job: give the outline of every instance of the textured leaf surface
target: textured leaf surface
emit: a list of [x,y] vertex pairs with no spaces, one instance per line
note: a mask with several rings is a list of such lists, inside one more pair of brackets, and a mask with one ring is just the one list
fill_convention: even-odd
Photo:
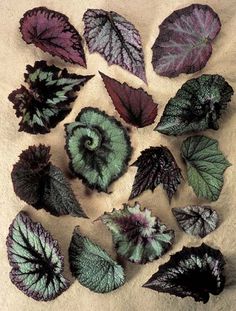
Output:
[[202,301],[203,303],[207,303],[209,299],[209,294],[218,295],[221,293],[224,288],[225,278],[223,274],[225,261],[221,252],[203,243],[200,247],[190,247],[192,248],[185,247],[180,251],[171,256],[169,261],[159,267],[159,270],[142,286],[158,291],[181,297],[191,296],[197,301]]
[[152,64],[154,69],[159,75],[171,77],[177,76],[181,73],[193,73],[203,68],[206,64],[212,53],[212,42],[220,31],[221,25],[218,15],[214,12],[212,8],[206,5],[197,4],[193,4],[180,10],[175,11],[165,19],[159,27],[160,31],[158,36],[152,48],[153,52]]
[[31,146],[27,149],[23,151],[19,157],[19,161],[14,166],[11,175],[15,193],[22,200],[38,209],[44,208],[47,211],[56,216],[65,215],[69,214],[73,216],[83,217],[87,217],[77,201],[73,192],[62,171],[58,168],[49,162],[50,156],[50,148],[40,144],[39,146]]
[[219,127],[218,120],[221,116],[221,112],[227,108],[227,104],[230,100],[233,93],[233,89],[225,80],[222,76],[216,75],[203,75],[195,79],[188,80],[177,93],[175,97],[170,99],[166,106],[160,121],[155,129],[156,130],[164,134],[171,135],[179,135],[193,131],[193,132],[202,131],[208,129],[212,129],[217,130]]
[[124,83],[122,84],[100,72],[102,78],[106,88],[111,98],[116,109],[120,115],[126,122],[137,127],[144,127],[149,125],[153,123],[157,114],[157,104],[154,103],[151,96],[146,93],[142,88],[137,89],[131,88],[128,84]]
[[203,238],[204,237],[216,229],[218,225],[219,218],[217,212],[208,206],[203,206],[192,205],[181,208],[172,208],[172,212],[176,219],[179,225],[186,233]]
[[116,64],[127,70],[141,79],[146,83],[146,78],[142,45],[140,35],[138,31],[133,24],[132,24],[123,17],[115,12],[111,11],[109,12],[102,10],[94,9],[90,9],[85,12],[83,19],[85,26],[84,36],[88,46],[90,53],[97,52],[103,56],[109,65]]
[[81,43],[82,39],[78,32],[68,21],[68,17],[56,11],[50,10],[45,7],[38,7],[27,11],[24,15],[20,21],[20,31],[21,31],[23,40],[28,44],[34,43],[36,47],[39,47],[42,51],[50,53],[53,56],[57,56],[61,58],[65,61],[76,64],[86,67],[86,63],[84,51]]
[[73,74],[69,74],[65,68],[63,70],[53,65],[49,67],[45,61],[36,61],[33,67],[29,65],[26,66],[27,73],[25,75],[25,81],[28,85],[28,89],[23,86],[10,94],[8,98],[14,104],[13,106],[16,111],[16,116],[21,118],[19,131],[24,131],[33,134],[44,134],[50,132],[50,129],[55,127],[71,110],[70,105],[77,97],[76,93],[92,76],[84,76]]
[[199,197],[205,198],[211,201],[215,201],[218,199],[223,186],[223,174],[227,167],[231,165],[221,152],[218,147],[218,141],[207,137],[198,135],[189,137],[183,142],[182,147],[182,156],[186,162],[187,166],[187,174],[188,182],[192,187],[196,195]]
[[76,119],[75,122],[66,125],[66,149],[70,159],[70,167],[73,173],[84,181],[91,189],[95,189],[106,192],[109,185],[120,177],[127,169],[127,165],[130,159],[132,150],[129,137],[124,127],[113,117],[108,116],[106,113],[94,108],[88,107],[81,110]]
[[163,146],[159,147],[151,147],[142,151],[140,157],[131,165],[137,166],[138,168],[132,188],[130,199],[132,199],[140,195],[144,191],[148,189],[153,191],[161,182],[163,185],[163,187],[166,191],[170,201],[177,189],[177,187],[181,181],[181,171],[176,162],[172,154],[168,148]]
[[69,250],[69,257],[70,265],[73,276],[75,276],[82,285],[88,288],[92,291],[99,293],[106,293],[114,290],[119,287],[123,285],[125,280],[124,271],[122,267],[116,262],[102,249],[99,246],[80,234],[78,227],[76,227],[73,234]]
[[102,216],[100,218],[104,224],[108,227],[112,234],[114,244],[118,254],[132,262],[140,264],[144,264],[159,258],[167,252],[172,246],[174,239],[174,231],[169,229],[157,218],[151,216],[151,211],[146,208],[142,210],[140,205],[137,201],[134,206],[134,207],[124,204],[124,208],[120,210],[113,209],[111,213],[106,213]]
[[36,300],[40,300],[44,301],[53,300],[69,287],[69,281],[62,276],[64,262],[64,258],[61,254],[57,241],[52,238],[51,234],[44,229],[40,223],[34,223],[25,213],[21,212],[16,216],[9,229],[9,233],[7,238],[8,258],[12,269],[10,273],[10,278],[13,284],[25,294],[30,297]]

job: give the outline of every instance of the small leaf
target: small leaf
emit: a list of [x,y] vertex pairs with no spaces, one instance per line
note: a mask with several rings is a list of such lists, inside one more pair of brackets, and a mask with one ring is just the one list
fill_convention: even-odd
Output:
[[168,293],[183,298],[189,296],[193,297],[197,301],[202,301],[203,303],[207,303],[209,299],[209,294],[218,295],[224,290],[225,278],[223,273],[225,261],[221,252],[203,243],[200,247],[185,247],[180,251],[171,256],[169,261],[159,267],[159,269],[143,286],[154,290],[160,292]]
[[97,52],[105,58],[109,65],[116,64],[127,70],[141,79],[146,83],[146,78],[144,62],[144,57],[140,35],[138,31],[133,24],[132,24],[123,17],[115,12],[112,11],[108,12],[103,10],[93,9],[88,9],[84,14],[83,19],[85,26],[84,36],[88,46],[90,53]]
[[70,105],[77,97],[76,92],[89,80],[94,76],[84,76],[73,74],[69,74],[65,68],[63,70],[53,65],[49,67],[45,61],[36,61],[33,67],[29,65],[26,66],[27,73],[25,75],[25,81],[28,85],[29,89],[23,86],[10,94],[8,98],[14,105],[13,106],[16,111],[16,116],[22,118],[19,124],[20,126],[19,131],[24,131],[28,133],[35,134],[41,133],[42,134],[49,133],[51,128],[54,128],[58,123],[64,119],[71,110]]
[[49,53],[53,56],[57,56],[67,62],[80,65],[86,68],[86,63],[84,51],[81,43],[82,39],[80,35],[76,29],[69,23],[67,16],[56,11],[50,10],[45,7],[38,7],[32,9],[25,12],[20,22],[20,31],[21,31],[23,40],[28,44],[33,43],[37,47],[44,51]]
[[211,201],[215,201],[218,199],[223,186],[223,174],[227,167],[231,165],[221,152],[218,147],[218,141],[207,137],[198,135],[189,137],[183,142],[182,147],[182,156],[186,162],[187,166],[187,174],[188,182],[192,187],[196,195],[199,197],[205,198]]
[[159,27],[160,31],[158,36],[152,48],[153,52],[152,64],[155,71],[161,76],[174,77],[178,76],[181,73],[192,73],[200,70],[205,66],[212,53],[212,42],[220,31],[221,25],[218,15],[214,12],[212,8],[207,5],[193,4],[180,10],[175,11],[165,19]]
[[137,89],[131,88],[128,84],[124,83],[122,84],[100,72],[102,78],[106,88],[114,104],[115,108],[123,119],[128,123],[137,127],[144,127],[149,125],[153,123],[157,114],[157,104],[154,103],[151,96],[146,93],[142,88]]
[[181,183],[181,170],[178,166],[172,154],[168,148],[163,146],[159,147],[151,147],[142,151],[140,157],[131,165],[137,166],[138,168],[132,188],[132,191],[129,199],[132,199],[138,196],[144,191],[148,189],[153,190],[161,183],[163,184],[163,188],[166,190],[168,197],[170,201],[177,190],[177,186]]
[[53,300],[69,287],[69,282],[62,274],[64,266],[64,258],[61,254],[59,247],[58,242],[54,240],[50,233],[44,229],[40,223],[35,223],[25,213],[20,212],[13,221],[9,229],[9,233],[7,239],[8,259],[12,269],[10,273],[10,278],[13,284],[26,295],[36,300],[45,301]]
[[171,248],[174,238],[174,231],[169,229],[157,218],[151,216],[151,211],[146,208],[142,210],[140,205],[137,201],[134,206],[134,207],[124,204],[124,208],[120,210],[113,209],[112,213],[104,213],[99,219],[108,227],[112,234],[114,244],[118,254],[132,262],[140,264],[145,264],[161,257]]
[[76,227],[74,231],[70,245],[69,252],[69,256],[70,266],[73,276],[76,277],[80,284],[90,289],[91,291],[99,293],[106,293],[114,290],[123,285],[125,281],[125,277],[123,268],[115,261],[102,249],[99,246],[80,234],[78,227]]
[[227,108],[227,104],[231,99],[231,97],[234,93],[232,88],[221,75],[203,75],[195,79],[191,79],[184,83],[174,98],[170,99],[166,106],[163,114],[159,123],[155,129],[161,133],[168,135],[180,135],[191,131],[195,132],[210,129],[218,130],[219,126],[218,121],[221,115],[221,112]]
[[58,168],[49,162],[50,156],[50,148],[40,144],[38,147],[34,146],[30,146],[28,149],[23,151],[19,157],[20,159],[13,167],[11,175],[15,193],[21,199],[27,203],[38,209],[44,208],[47,211],[56,216],[65,215],[69,214],[73,216],[83,217],[87,217],[83,210],[81,209],[80,205],[76,199],[73,192],[62,171]]
[[176,219],[180,228],[188,234],[201,237],[202,238],[209,234],[217,228],[219,219],[217,212],[208,206],[203,206],[192,205],[181,208],[172,208],[172,212]]
[[124,174],[127,169],[127,165],[130,159],[132,150],[131,146],[130,139],[125,128],[113,117],[108,116],[106,113],[96,108],[87,107],[81,110],[74,122],[65,126],[67,138],[66,139],[66,150],[70,159],[70,167],[73,173],[81,179],[90,188],[106,192],[110,184]]

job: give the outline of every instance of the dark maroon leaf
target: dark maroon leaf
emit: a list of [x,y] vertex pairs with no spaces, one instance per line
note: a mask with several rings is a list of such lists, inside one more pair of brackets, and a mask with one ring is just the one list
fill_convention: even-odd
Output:
[[219,32],[221,28],[221,24],[218,15],[214,12],[212,8],[207,5],[194,4],[179,10],[175,11],[163,21],[159,28],[160,28],[160,32],[152,48],[153,52],[152,64],[154,69],[159,75],[164,76],[173,77],[177,76],[181,73],[193,73],[203,68],[206,64],[212,53],[212,42]]
[[144,127],[153,123],[157,114],[157,104],[154,103],[151,96],[146,93],[142,88],[137,89],[131,88],[128,84],[124,83],[122,84],[114,79],[111,78],[100,72],[102,78],[106,88],[111,98],[116,109],[120,115],[126,122],[131,124],[137,127]]
[[86,67],[86,63],[84,51],[81,43],[82,39],[80,35],[76,29],[69,23],[67,16],[56,11],[50,10],[45,7],[39,7],[31,9],[25,12],[23,17],[20,21],[20,31],[21,31],[23,40],[28,44],[34,44],[45,52],[47,52],[54,56],[57,56],[68,62]]
[[170,202],[177,189],[177,187],[181,181],[181,170],[178,166],[172,154],[168,148],[163,146],[158,147],[151,147],[142,151],[140,157],[131,165],[137,166],[138,168],[132,188],[132,191],[129,199],[132,199],[138,196],[144,191],[148,189],[153,191],[161,182],[163,185],[163,187],[166,191]]
[[133,24],[132,24],[123,17],[115,12],[111,11],[109,12],[97,9],[88,9],[83,16],[83,20],[85,24],[85,29],[84,36],[88,46],[90,53],[97,52],[103,56],[109,65],[115,64],[118,65],[132,73],[141,79],[146,83],[146,78],[144,62],[144,57],[140,35],[138,31]]

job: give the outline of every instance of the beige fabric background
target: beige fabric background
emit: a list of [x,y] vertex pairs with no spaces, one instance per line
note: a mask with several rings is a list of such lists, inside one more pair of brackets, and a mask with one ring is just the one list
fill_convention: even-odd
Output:
[[[145,206],[149,208],[165,223],[176,231],[176,241],[172,250],[158,261],[144,265],[126,264],[127,281],[123,287],[111,293],[103,295],[92,293],[72,278],[69,269],[67,252],[74,225],[81,225],[81,231],[104,248],[114,256],[110,234],[101,223],[66,216],[58,218],[50,215],[43,210],[37,211],[18,199],[14,193],[10,176],[12,168],[22,150],[33,144],[43,143],[51,145],[52,161],[68,175],[68,160],[64,148],[64,129],[63,124],[73,121],[82,107],[89,106],[99,107],[119,119],[99,75],[98,70],[122,82],[127,81],[132,87],[143,87],[159,105],[158,121],[169,98],[173,96],[186,80],[204,73],[215,73],[223,75],[236,90],[235,46],[236,0],[221,0],[201,1],[211,5],[219,15],[222,23],[222,29],[213,46],[213,54],[203,70],[192,75],[182,75],[173,79],[160,77],[154,73],[151,63],[151,48],[159,32],[158,25],[174,10],[189,5],[192,1],[148,0],[125,1],[109,0],[72,0],[68,1],[58,0],[0,0],[0,58],[1,62],[0,79],[1,104],[0,109],[0,148],[1,152],[0,163],[0,307],[1,311],[45,311],[49,310],[68,311],[78,310],[85,311],[155,311],[236,311],[236,288],[230,282],[236,278],[236,216],[235,177],[236,166],[232,166],[225,172],[225,183],[219,200],[211,204],[219,213],[221,220],[220,227],[204,239],[209,245],[219,248],[228,259],[227,272],[229,276],[228,286],[221,295],[211,297],[208,304],[197,303],[191,298],[183,299],[141,288],[142,284],[157,270],[159,265],[167,261],[170,254],[180,250],[184,246],[201,245],[201,240],[188,236],[179,230],[170,210],[173,207],[205,202],[196,198],[191,188],[183,181],[170,207],[162,187],[158,187],[153,194],[148,190],[137,199]],[[19,20],[27,9],[43,5],[66,14],[82,35],[83,29],[82,15],[87,8],[99,8],[116,11],[135,24],[141,35],[144,49],[148,86],[139,79],[117,66],[109,67],[104,59],[97,54],[89,54],[85,45],[86,58],[88,66],[87,70],[75,65],[67,64],[45,53],[31,45],[26,45],[19,32]],[[46,303],[34,301],[23,294],[11,283],[8,276],[10,269],[6,254],[5,241],[10,223],[21,209],[26,210],[33,219],[42,223],[60,243],[62,251],[65,256],[65,274],[72,282],[71,287],[54,301]],[[18,133],[18,122],[11,104],[7,98],[8,94],[22,83],[26,64],[43,59],[62,67],[66,66],[70,72],[97,75],[84,86],[74,104],[72,112],[50,134],[34,136],[23,132]],[[127,173],[111,186],[112,195],[88,191],[78,179],[71,180],[73,188],[84,209],[91,219],[95,219],[105,211],[110,211],[114,208],[121,208],[122,203],[127,203],[136,169],[131,166]],[[131,128],[131,137],[134,150],[132,160],[136,159],[141,150],[150,146],[167,145],[173,153],[186,176],[186,172],[180,157],[180,145],[185,137],[167,137],[153,131],[153,125],[142,129]],[[206,135],[219,140],[220,147],[231,163],[235,164],[236,148],[236,110],[235,96],[227,111],[222,118],[219,131],[206,131]]]

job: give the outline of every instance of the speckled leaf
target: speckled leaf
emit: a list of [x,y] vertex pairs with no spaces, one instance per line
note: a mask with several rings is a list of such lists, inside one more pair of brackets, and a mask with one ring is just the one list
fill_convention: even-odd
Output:
[[44,208],[47,211],[56,216],[65,215],[69,214],[73,216],[82,217],[87,217],[77,201],[73,192],[62,171],[50,162],[49,163],[50,155],[50,147],[46,147],[45,145],[40,145],[38,146],[31,146],[27,149],[23,151],[19,157],[19,161],[14,166],[11,174],[14,190],[17,196],[24,201],[38,209]]
[[221,75],[203,75],[197,78],[189,80],[185,83],[182,86],[174,98],[172,98],[168,101],[160,121],[155,129],[160,132],[167,135],[180,135],[191,131],[195,132],[210,129],[218,130],[219,126],[218,121],[221,115],[221,112],[227,108],[227,104],[230,100],[234,92],[232,88]]
[[45,61],[36,61],[33,67],[29,65],[26,66],[27,73],[25,75],[25,81],[28,85],[28,89],[23,86],[10,94],[8,98],[14,104],[13,106],[16,111],[16,116],[21,118],[19,131],[24,131],[33,134],[44,134],[50,132],[50,129],[55,127],[60,121],[64,119],[71,110],[70,105],[77,97],[76,93],[92,76],[84,76],[73,74],[69,74],[65,68],[63,70],[53,65],[49,67]]
[[203,238],[204,237],[216,229],[218,225],[219,218],[217,212],[210,207],[206,206],[191,205],[181,208],[172,208],[172,212],[175,217],[177,221],[179,226],[188,234],[189,234]]
[[157,115],[157,105],[153,101],[152,96],[148,95],[142,88],[137,89],[131,88],[128,84],[124,83],[122,84],[100,72],[102,78],[106,88],[113,102],[113,104],[120,115],[126,122],[137,127],[144,127],[149,125],[153,123]]
[[76,29],[69,23],[67,16],[56,11],[50,10],[45,7],[38,7],[27,11],[24,15],[20,21],[20,31],[21,31],[23,40],[28,44],[34,43],[36,47],[39,47],[42,51],[50,53],[53,56],[57,56],[68,62],[86,67],[86,63],[84,51],[81,43],[82,39],[80,35]]
[[142,210],[140,205],[137,201],[133,207],[124,204],[124,208],[120,210],[113,209],[112,213],[104,213],[99,219],[108,227],[112,234],[114,244],[118,254],[132,262],[140,264],[144,264],[159,258],[167,252],[172,246],[174,239],[174,231],[169,229],[156,217],[151,216],[151,211],[146,208]]
[[160,292],[168,293],[183,298],[189,296],[193,297],[197,301],[202,301],[203,303],[207,303],[209,299],[209,294],[218,295],[224,290],[225,278],[223,273],[225,262],[222,253],[218,250],[211,247],[203,243],[200,247],[185,247],[180,251],[171,256],[169,261],[159,267],[159,269],[143,286],[154,290]]
[[127,169],[127,165],[130,159],[132,150],[129,137],[124,127],[115,118],[110,116],[96,108],[87,107],[81,110],[74,122],[65,126],[67,138],[66,139],[66,150],[70,159],[70,167],[73,173],[80,178],[90,188],[106,192],[110,184],[124,174]]
[[33,222],[27,214],[20,212],[13,221],[9,229],[9,233],[7,239],[8,258],[12,269],[10,273],[10,278],[13,284],[25,294],[30,297],[36,300],[46,301],[53,300],[69,287],[69,281],[65,279],[62,274],[64,266],[64,258],[61,254],[57,241],[53,239],[50,233],[44,229],[40,223]]
[[125,277],[123,268],[107,254],[107,252],[91,241],[86,237],[81,235],[77,226],[74,231],[70,245],[69,252],[69,256],[70,266],[73,276],[76,277],[80,284],[90,289],[91,291],[99,293],[106,293],[114,290],[123,285],[125,281]]
[[175,11],[165,19],[159,27],[160,31],[158,36],[152,48],[153,52],[152,64],[155,71],[162,76],[173,77],[177,76],[181,73],[193,73],[203,68],[206,64],[212,53],[212,42],[220,31],[221,25],[218,15],[214,12],[212,8],[207,5],[193,4],[180,10]]
[[138,168],[132,188],[130,199],[132,199],[140,195],[144,191],[148,189],[153,190],[161,183],[163,184],[163,188],[166,190],[168,197],[170,201],[177,190],[177,188],[181,181],[181,170],[178,166],[172,154],[168,148],[163,146],[158,147],[151,147],[142,151],[140,157],[131,165],[137,166]]
[[84,36],[88,46],[90,53],[97,52],[103,56],[109,65],[116,64],[127,70],[146,82],[146,78],[142,45],[140,35],[138,31],[133,24],[132,24],[123,17],[115,12],[111,11],[109,12],[97,9],[88,9],[83,16],[83,20],[85,24],[85,29]]
[[215,201],[218,199],[223,186],[223,174],[227,167],[231,165],[221,152],[218,147],[218,141],[207,137],[198,135],[189,137],[183,142],[182,147],[182,155],[187,165],[187,174],[188,182],[192,187],[196,195],[199,197],[205,198],[211,201]]

